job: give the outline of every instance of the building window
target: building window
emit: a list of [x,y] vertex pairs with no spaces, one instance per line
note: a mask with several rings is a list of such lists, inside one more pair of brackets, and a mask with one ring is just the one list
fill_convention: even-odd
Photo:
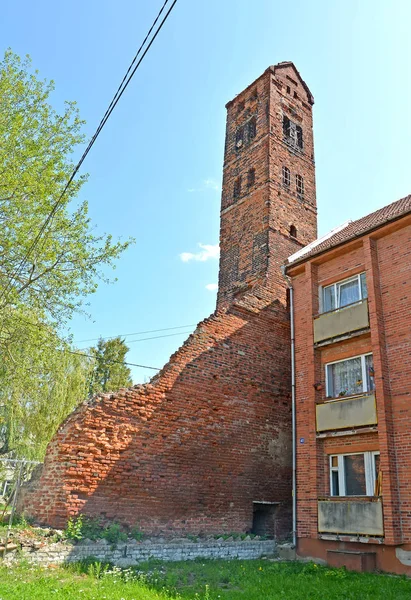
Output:
[[297,196],[299,199],[303,199],[304,197],[304,182],[303,177],[297,174],[296,177],[296,188]]
[[291,178],[290,177],[290,171],[287,167],[283,166],[282,169],[282,182],[284,186],[289,187],[290,185]]
[[371,353],[343,360],[333,362],[325,365],[326,387],[327,398],[336,398],[371,392],[375,390],[374,376],[373,357]]
[[291,122],[289,118],[285,115],[283,117],[283,134],[285,138],[290,138]]
[[329,457],[330,463],[330,492],[331,496],[372,496],[376,495],[376,483],[378,479],[380,464],[380,456],[379,452],[365,452],[359,453],[332,455]]
[[248,122],[241,126],[237,128],[235,136],[235,146],[237,150],[241,149],[244,144],[248,144],[255,138],[256,134],[256,117],[252,117]]
[[244,126],[237,128],[236,132],[235,141],[236,149],[238,149],[242,147],[244,140]]
[[247,186],[250,187],[254,185],[255,183],[255,170],[256,169],[252,168],[248,171],[247,182]]
[[248,123],[248,142],[255,138],[256,134],[256,119],[254,116]]
[[235,180],[233,190],[233,198],[236,199],[241,195],[241,177],[239,177]]
[[297,230],[295,226],[291,224],[289,232],[291,237],[297,238]]
[[283,132],[284,140],[290,145],[303,151],[303,136],[302,127],[298,125],[291,120],[285,115],[283,117]]
[[297,125],[296,128],[296,139],[297,147],[301,149],[302,151],[303,147],[303,136],[302,127]]
[[368,297],[365,272],[364,272],[352,277],[322,288],[322,293],[319,294],[322,301],[321,312],[326,312],[335,310],[354,303],[360,302]]

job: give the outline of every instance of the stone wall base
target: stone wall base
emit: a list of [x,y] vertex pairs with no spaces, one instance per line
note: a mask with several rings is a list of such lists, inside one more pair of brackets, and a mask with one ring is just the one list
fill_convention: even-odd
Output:
[[146,540],[142,542],[136,542],[132,541],[120,544],[114,549],[103,540],[93,542],[86,541],[77,544],[59,543],[52,544],[36,550],[30,550],[24,549],[19,552],[9,552],[4,559],[7,565],[24,558],[33,564],[41,565],[60,564],[80,561],[93,556],[98,561],[110,562],[121,567],[132,566],[153,559],[168,561],[180,561],[193,560],[197,558],[212,559],[237,559],[246,560],[274,554],[276,550],[275,540],[236,541],[202,540],[197,542],[185,541],[175,541],[159,542]]

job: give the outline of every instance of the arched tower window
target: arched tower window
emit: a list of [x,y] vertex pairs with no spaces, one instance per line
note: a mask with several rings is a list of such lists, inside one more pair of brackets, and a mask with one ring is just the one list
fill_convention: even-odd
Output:
[[293,225],[291,225],[289,231],[290,236],[294,238],[297,238],[297,230],[295,226]]

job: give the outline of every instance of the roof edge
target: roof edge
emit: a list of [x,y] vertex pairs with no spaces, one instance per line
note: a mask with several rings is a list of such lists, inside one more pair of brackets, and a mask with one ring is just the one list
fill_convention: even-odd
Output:
[[274,76],[277,69],[288,67],[292,67],[303,86],[307,94],[310,105],[314,105],[314,98],[310,90],[302,77],[292,61],[284,61],[271,66],[270,66],[259,76],[255,79],[245,88],[226,103],[225,107],[228,108],[240,95],[244,93],[258,81],[268,73],[266,72],[271,72]]
[[314,97],[305,81],[304,80],[293,62],[291,61],[284,61],[274,65],[271,67],[274,73],[278,69],[284,68],[287,67],[292,67],[302,84],[307,94],[310,105],[314,105]]
[[355,233],[343,240],[327,248],[322,249],[317,253],[309,254],[309,256],[304,256],[292,263],[288,263],[288,258],[284,266],[286,270],[293,268],[302,264],[307,261],[332,251],[346,244],[362,237],[372,232],[382,228],[403,218],[411,214],[411,207],[410,209],[402,213],[386,219],[383,223],[376,224],[369,227],[358,233]]

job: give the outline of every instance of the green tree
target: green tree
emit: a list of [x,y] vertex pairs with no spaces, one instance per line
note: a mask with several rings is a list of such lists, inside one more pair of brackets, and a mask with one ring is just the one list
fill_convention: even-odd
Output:
[[[72,204],[88,177],[84,174],[73,181],[39,243],[21,268],[21,262],[31,247],[33,240],[58,199],[74,168],[72,154],[85,140],[82,129],[84,123],[80,118],[75,102],[66,102],[60,115],[48,104],[55,84],[39,79],[37,71],[32,72],[30,58],[23,60],[8,50],[0,65],[0,315],[7,307],[23,305],[60,324],[65,323],[81,307],[85,296],[96,291],[98,280],[105,279],[104,268],[112,265],[131,241],[113,242],[111,235],[96,235],[92,228],[88,214],[87,202]],[[3,337],[6,330],[3,322]]]
[[0,453],[41,459],[48,442],[62,421],[87,394],[89,388],[91,361],[72,353],[72,346],[61,334],[75,311],[83,311],[85,297],[96,291],[99,281],[107,281],[107,268],[115,266],[115,262],[131,241],[113,241],[109,234],[97,235],[88,215],[87,202],[76,200],[88,175],[78,176],[67,191],[35,248],[31,245],[53,209],[74,169],[73,153],[79,156],[85,138],[82,132],[84,123],[80,118],[75,102],[66,102],[58,112],[50,105],[55,83],[40,79],[38,71],[33,71],[29,57],[22,60],[9,49],[0,63]]
[[36,318],[36,314],[20,311],[13,328],[14,338],[2,352],[0,376],[0,454],[39,460],[43,458],[48,443],[63,420],[87,396],[88,386],[92,364],[89,358],[73,353],[70,345],[61,338],[51,325],[45,327],[44,320]]
[[91,353],[94,357],[94,368],[90,380],[90,396],[100,392],[105,392],[115,390],[121,387],[128,387],[132,385],[131,372],[125,363],[125,358],[129,349],[120,337],[118,337],[105,341],[101,338],[98,342],[97,347],[92,349]]

